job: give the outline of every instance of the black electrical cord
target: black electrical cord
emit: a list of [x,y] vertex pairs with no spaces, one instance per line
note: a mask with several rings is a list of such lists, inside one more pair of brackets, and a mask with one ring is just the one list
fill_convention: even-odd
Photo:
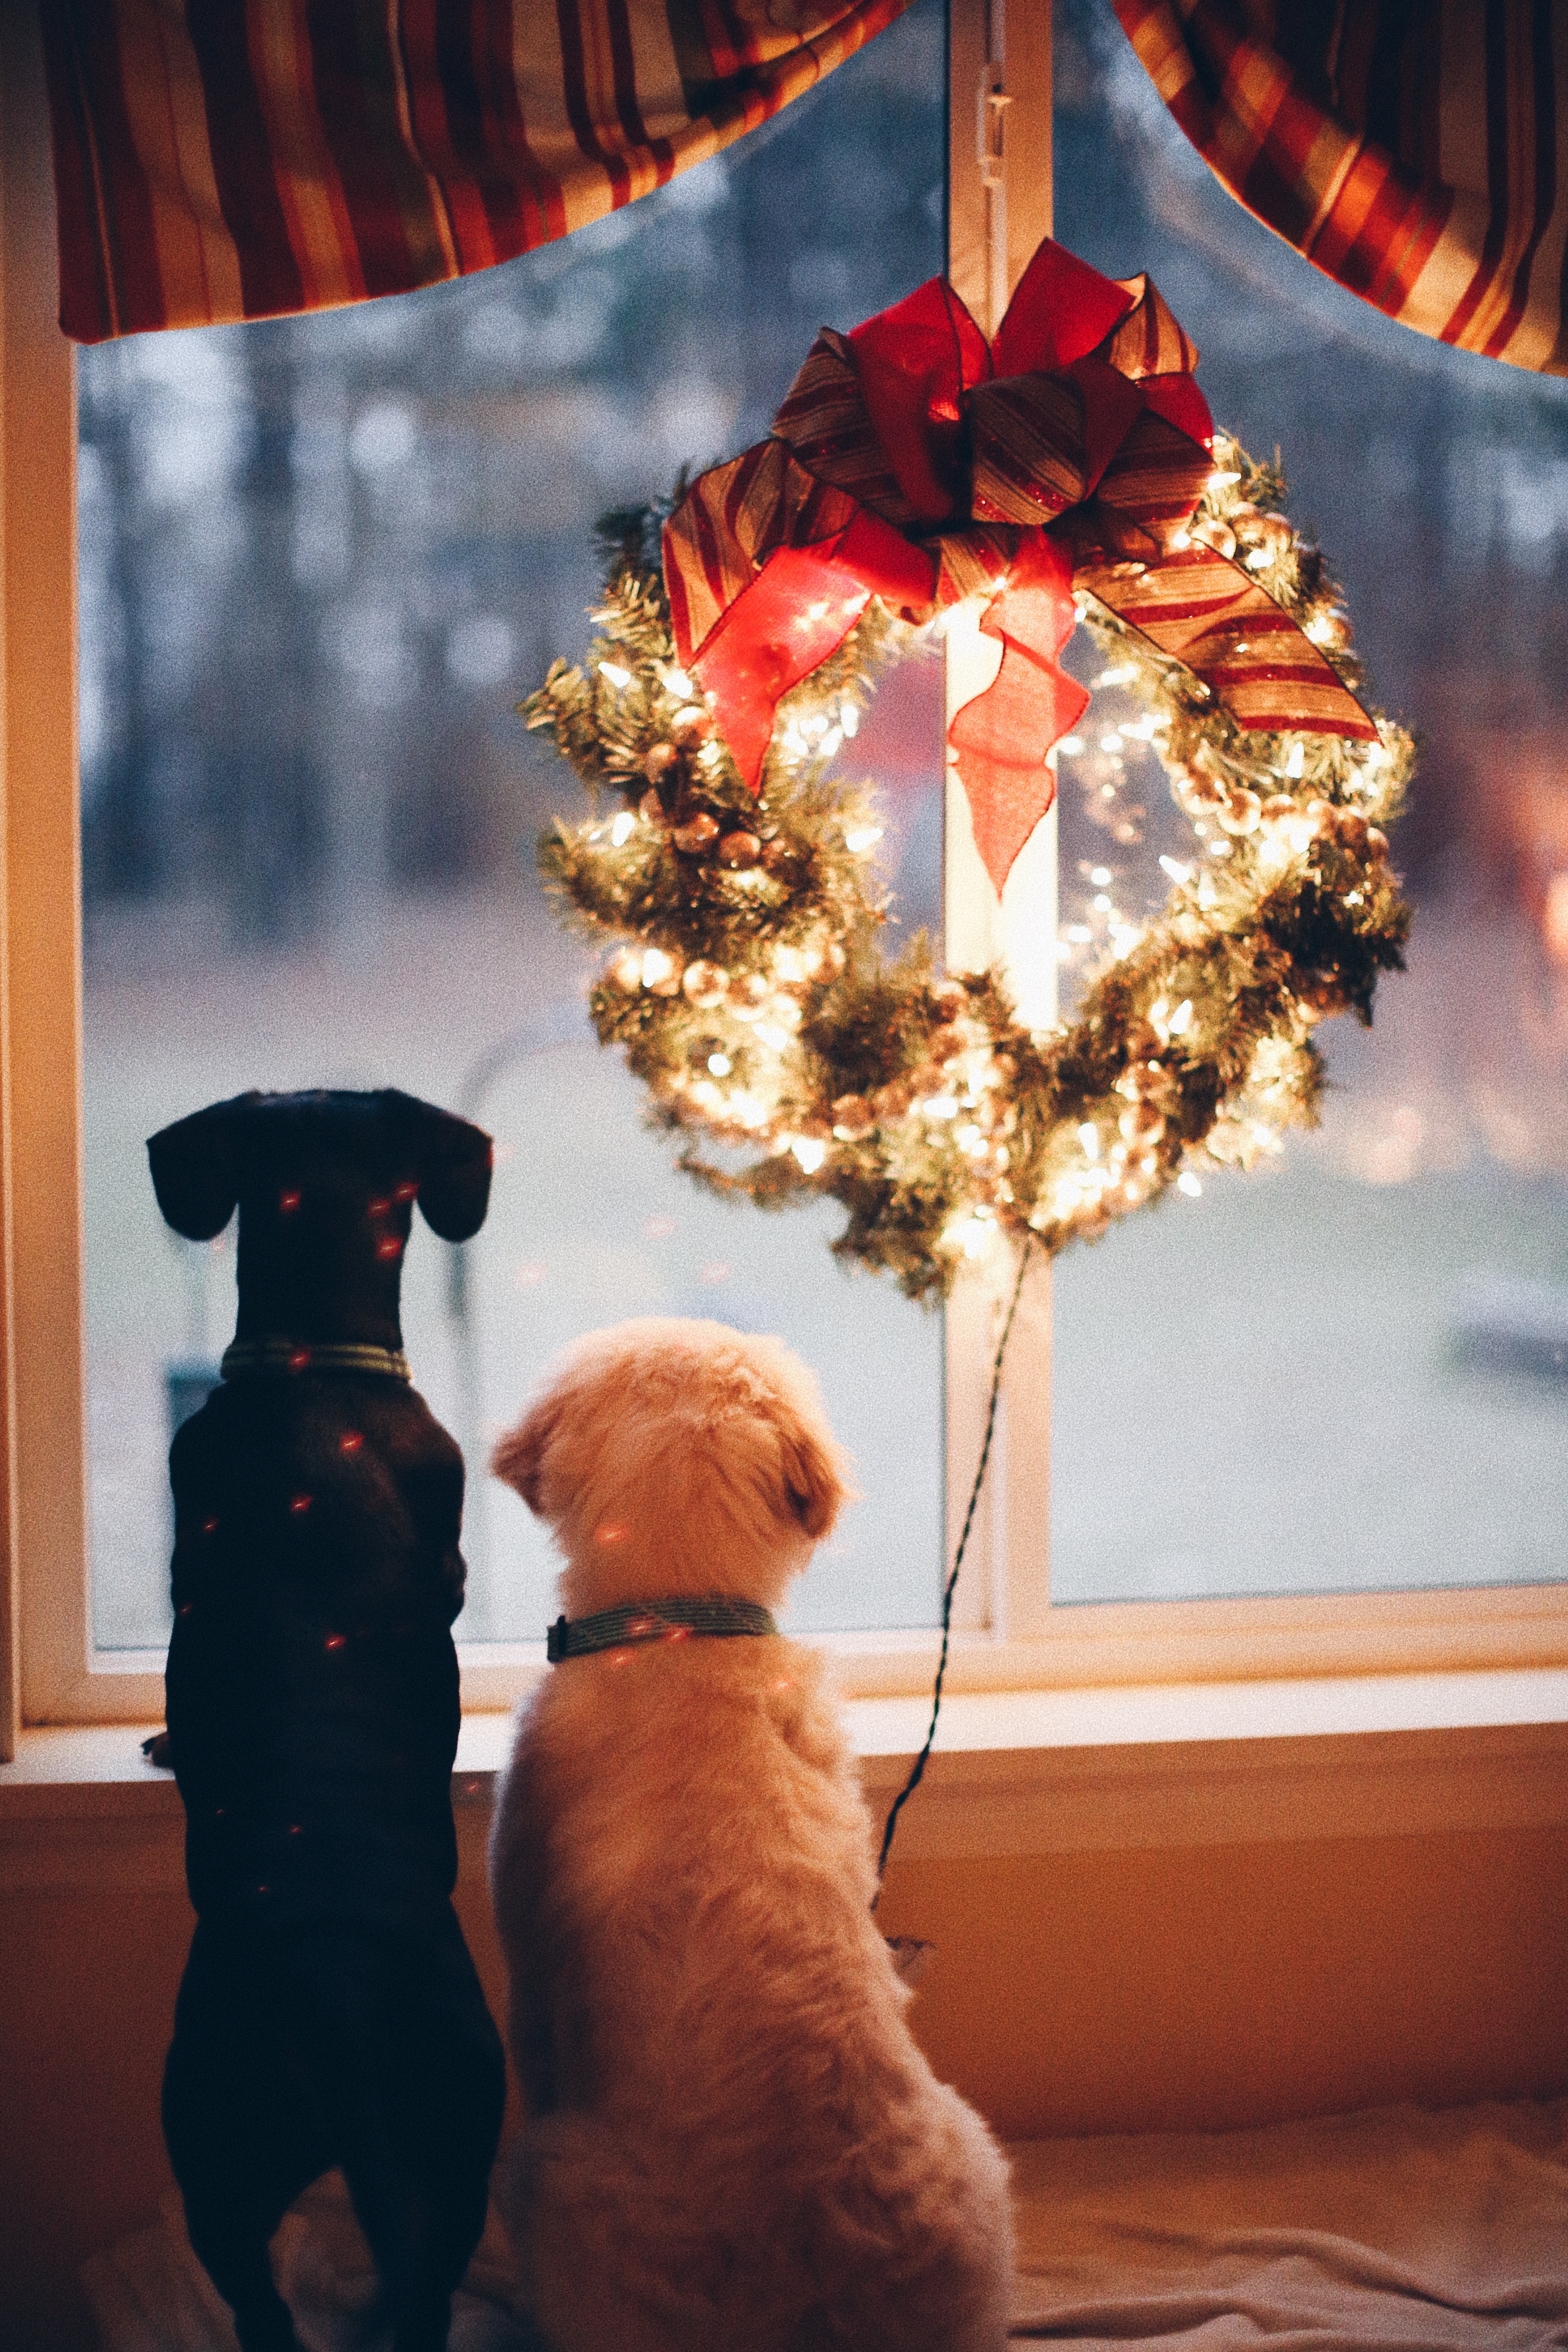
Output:
[[942,1615],[942,1643],[934,1685],[931,1716],[925,1741],[887,1816],[877,1868],[879,1886],[871,1909],[876,1910],[885,1869],[901,1808],[921,1782],[934,1742],[949,1652],[952,1599],[984,1479],[997,1416],[1005,1357],[1028,1267],[1033,1235],[1026,1234],[1016,1279],[995,1352],[987,1415],[979,1461],[953,1561],[944,1585]]

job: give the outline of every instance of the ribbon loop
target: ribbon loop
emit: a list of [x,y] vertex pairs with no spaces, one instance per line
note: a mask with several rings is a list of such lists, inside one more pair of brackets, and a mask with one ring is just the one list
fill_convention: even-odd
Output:
[[1056,791],[1047,756],[1088,700],[1056,661],[1074,618],[1073,589],[1086,590],[1196,675],[1246,729],[1295,729],[1372,740],[1376,730],[1321,652],[1247,571],[1185,535],[1211,468],[1212,418],[1194,379],[1197,351],[1147,277],[1113,282],[1047,238],[1032,257],[992,348],[947,282],[936,278],[848,334],[821,330],[763,444],[699,478],[665,527],[665,572],[678,653],[701,681],[742,778],[757,792],[780,698],[837,649],[874,595],[917,623],[968,595],[989,597],[982,628],[1005,646],[996,682],[958,713],[949,732],[982,853],[997,890]]
[[906,496],[876,429],[865,398],[849,341],[831,329],[822,329],[773,423],[773,433],[791,446],[803,467],[822,479],[844,490],[888,522],[911,530],[921,519]]
[[1198,364],[1198,352],[1146,274],[1120,283],[1133,306],[1100,346],[1100,355],[1122,374],[1135,380],[1168,375],[1194,375]]

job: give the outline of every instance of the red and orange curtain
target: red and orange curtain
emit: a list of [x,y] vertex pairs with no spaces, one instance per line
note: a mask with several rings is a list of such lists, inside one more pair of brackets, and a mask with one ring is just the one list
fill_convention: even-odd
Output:
[[623,205],[722,148],[799,96],[900,14],[906,0],[40,0],[54,135],[63,330],[84,343],[145,331],[324,309],[457,277],[518,256]]
[[1330,276],[1419,332],[1542,373],[1568,373],[1564,277],[1568,265],[1568,6],[1563,0],[1114,0],[1119,19],[1172,113],[1232,194]]
[[[64,330],[78,340],[324,308],[467,274],[542,245],[631,201],[772,116],[898,16],[905,0],[40,0],[53,110]],[[1563,282],[1568,261],[1568,0],[1114,0],[1122,26],[1173,113],[1233,194],[1331,277],[1419,331],[1539,371],[1568,373]]]

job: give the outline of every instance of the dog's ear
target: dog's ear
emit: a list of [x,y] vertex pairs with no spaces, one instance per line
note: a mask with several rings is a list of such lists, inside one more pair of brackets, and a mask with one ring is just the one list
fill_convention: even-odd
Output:
[[544,1452],[558,1419],[559,1406],[555,1399],[546,1398],[540,1401],[516,1427],[499,1440],[490,1457],[491,1473],[514,1489],[536,1516],[542,1516],[541,1482]]
[[416,1122],[417,1202],[426,1223],[442,1239],[453,1243],[467,1242],[480,1229],[488,1211],[493,1157],[491,1138],[474,1124],[452,1113],[404,1096],[402,1102]]
[[779,1433],[782,1468],[790,1506],[805,1532],[816,1541],[830,1533],[842,1505],[850,1498],[850,1489],[844,1475],[838,1449],[792,1412],[780,1422]]
[[210,1241],[226,1226],[237,1204],[239,1187],[238,1125],[243,1107],[258,1098],[253,1092],[205,1108],[159,1131],[147,1144],[153,1182],[162,1214],[174,1230],[195,1241]]

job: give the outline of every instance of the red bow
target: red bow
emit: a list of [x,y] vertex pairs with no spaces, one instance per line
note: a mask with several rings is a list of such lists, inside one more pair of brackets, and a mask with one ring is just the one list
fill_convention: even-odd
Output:
[[1149,280],[1110,281],[1047,238],[1036,252],[991,348],[950,286],[939,278],[846,336],[823,329],[764,442],[699,478],[664,529],[665,573],[679,656],[700,679],[742,778],[756,792],[780,699],[835,651],[874,596],[917,623],[971,594],[990,593],[981,628],[1004,645],[994,685],[958,711],[949,730],[981,852],[997,890],[1055,793],[1046,756],[1089,700],[1055,658],[1074,625],[1073,587],[1086,589],[1200,677],[1243,727],[1375,738],[1373,723],[1297,623],[1243,569],[1185,533],[1211,469],[1212,418],[1192,376],[1197,353]]

